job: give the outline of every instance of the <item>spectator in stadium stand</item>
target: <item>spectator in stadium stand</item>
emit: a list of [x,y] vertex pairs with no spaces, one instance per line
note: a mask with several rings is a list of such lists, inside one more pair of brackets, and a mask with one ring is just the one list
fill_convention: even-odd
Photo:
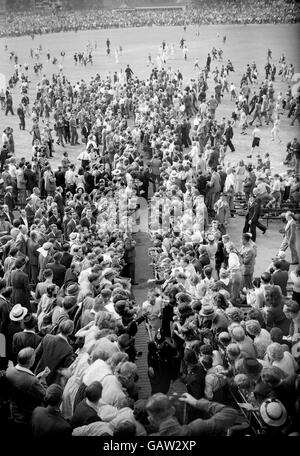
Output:
[[33,412],[31,425],[33,432],[33,436],[39,438],[45,438],[66,437],[71,435],[72,429],[71,425],[63,417],[60,410],[60,406],[62,402],[63,388],[57,384],[53,384],[48,387],[45,394],[45,399],[46,407],[36,407]]
[[6,376],[10,390],[10,394],[12,410],[12,419],[24,436],[29,429],[32,413],[35,407],[42,404],[46,393],[46,384],[45,379],[49,372],[48,369],[41,371],[39,376],[35,376],[31,370],[35,360],[35,356],[34,349],[30,347],[26,347],[19,352],[16,366],[8,367],[6,372]]
[[282,270],[281,267],[282,262],[278,259],[273,262],[274,267],[275,269],[272,275],[272,284],[280,286],[283,296],[287,296],[287,285],[289,276],[287,271]]
[[284,251],[289,247],[291,252],[292,260],[291,265],[299,264],[299,260],[298,255],[296,241],[296,224],[294,215],[291,211],[287,211],[285,214],[285,218],[287,222],[285,228],[285,232],[283,241],[280,247],[280,250]]
[[205,413],[208,418],[204,419],[199,418],[186,425],[180,425],[174,415],[175,409],[170,399],[161,393],[157,393],[150,398],[146,406],[150,421],[158,426],[159,430],[155,435],[162,436],[222,436],[226,435],[228,429],[235,423],[237,416],[237,412],[228,406],[209,401],[203,398],[198,400],[194,398],[188,393],[184,393],[180,400],[190,405],[200,412]]

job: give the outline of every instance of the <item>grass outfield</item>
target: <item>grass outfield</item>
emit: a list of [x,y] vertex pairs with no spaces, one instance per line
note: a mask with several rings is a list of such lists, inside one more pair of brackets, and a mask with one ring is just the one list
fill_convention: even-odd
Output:
[[[67,53],[63,63],[65,75],[74,83],[81,78],[87,79],[97,72],[104,76],[125,67],[129,63],[135,74],[141,78],[148,78],[151,69],[147,65],[147,56],[150,51],[155,63],[158,49],[163,39],[167,42],[175,45],[175,60],[170,60],[166,66],[181,70],[186,80],[195,75],[193,68],[195,59],[198,58],[201,66],[205,64],[207,55],[213,46],[223,48],[224,52],[223,57],[225,62],[230,57],[236,71],[230,74],[229,81],[233,81],[237,87],[246,64],[255,60],[260,74],[260,81],[264,73],[263,68],[266,62],[267,49],[272,48],[274,61],[277,66],[279,57],[284,51],[288,62],[293,62],[296,72],[300,72],[299,44],[300,24],[284,24],[282,25],[228,25],[200,26],[200,36],[196,35],[197,27],[188,27],[186,32],[180,27],[167,27],[135,28],[72,32],[36,36],[34,40],[29,37],[4,38],[0,40],[1,71],[8,80],[13,71],[13,65],[9,60],[9,51],[13,49],[18,56],[20,64],[26,62],[32,67],[33,61],[30,57],[30,48],[36,49],[41,43],[43,50],[41,60],[44,64],[43,72],[49,76],[59,69],[51,63],[46,62],[46,50],[50,49],[51,56],[59,57],[62,49]],[[284,115],[281,121],[281,134],[283,146],[271,142],[270,127],[262,127],[262,153],[271,152],[272,167],[280,172],[284,169],[281,163],[285,154],[285,142],[300,134],[298,126],[291,127]],[[14,128],[17,157],[25,156],[29,157],[31,153],[31,137],[28,132],[32,122],[27,118],[26,127],[27,131],[19,131],[17,115],[5,117],[3,111],[0,111],[0,123],[1,129],[8,125]],[[240,134],[240,129],[236,127],[233,141],[236,146],[235,154],[227,153],[228,158],[234,162],[249,155],[251,139],[249,129],[247,137]],[[94,65],[85,67],[74,64],[73,55],[75,51],[85,50],[88,41],[94,43],[96,39],[98,45],[93,54]],[[235,105],[226,93],[217,112],[217,118],[230,117]],[[188,60],[184,61],[182,52],[179,48],[179,41],[184,35],[189,51]],[[39,79],[30,67],[30,99],[34,96],[36,83]],[[280,81],[280,76],[275,80],[275,91],[281,90],[285,93],[287,84]],[[16,111],[21,96],[18,88],[13,90],[14,107]],[[60,161],[62,148],[56,145],[56,154],[52,162],[55,167]],[[77,156],[83,146],[68,147],[71,158]],[[119,57],[119,64],[115,63],[114,51],[121,44],[124,52]],[[106,56],[106,38],[111,40],[111,56]],[[213,91],[214,83],[210,77],[209,82],[209,93]],[[224,33],[227,37],[226,45],[221,44]],[[222,64],[215,61],[211,65],[211,69]],[[3,51],[5,42],[8,46],[8,52]]]

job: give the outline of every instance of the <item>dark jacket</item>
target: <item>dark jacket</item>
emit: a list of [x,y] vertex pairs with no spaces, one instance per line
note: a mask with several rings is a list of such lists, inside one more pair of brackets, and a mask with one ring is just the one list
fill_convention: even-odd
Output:
[[206,190],[208,179],[206,176],[202,175],[200,175],[197,179],[197,188],[199,192],[201,195],[205,195],[206,194]]
[[6,355],[8,359],[13,360],[12,345],[13,338],[14,334],[19,332],[23,330],[21,321],[13,321],[9,320],[7,327],[6,334]]
[[37,179],[35,174],[32,170],[28,169],[25,169],[24,174],[24,175],[26,182],[26,189],[32,191],[33,189],[37,184]]
[[192,368],[190,372],[190,373],[186,375],[183,379],[186,384],[187,390],[187,392],[197,399],[201,399],[204,395],[205,383],[206,372],[202,365],[197,365],[193,367]]
[[47,365],[51,371],[46,379],[48,385],[58,382],[60,375],[58,371],[59,369],[68,367],[71,365],[75,358],[72,347],[64,338],[59,335],[55,335],[47,334],[42,340],[40,344],[36,350],[36,366],[35,373],[37,374],[45,369]]
[[283,296],[287,296],[287,285],[289,276],[287,271],[285,270],[278,270],[274,272],[272,276],[272,281],[274,285],[276,285],[280,286],[281,290]]
[[12,352],[15,358],[15,360],[17,359],[17,355],[21,349],[25,348],[26,347],[31,347],[34,349],[36,349],[40,343],[42,338],[37,334],[33,332],[24,331],[20,331],[22,332],[14,333],[13,337],[12,348]]
[[66,269],[69,269],[71,265],[73,258],[73,256],[68,252],[64,252],[60,261],[60,264],[66,267]]
[[9,367],[6,372],[6,377],[8,381],[10,390],[11,404],[12,415],[15,422],[27,424],[30,422],[31,416],[34,408],[42,404],[45,397],[46,387],[32,372],[17,365],[16,367]]
[[28,239],[27,244],[27,253],[29,260],[29,264],[32,266],[38,266],[38,262],[39,252],[36,250],[41,247],[40,246],[37,242],[35,242],[30,239]]
[[267,319],[266,324],[268,332],[269,331],[274,327],[279,327],[282,331],[284,336],[287,336],[289,333],[289,329],[291,320],[286,317],[283,311],[283,304],[282,304],[275,307],[269,307],[267,311]]
[[221,191],[223,191],[227,174],[225,171],[221,170],[219,170],[218,173],[220,177],[220,181]]
[[56,171],[55,174],[56,184],[57,186],[61,186],[64,190],[66,184],[65,183],[65,175],[63,171]]
[[78,277],[70,268],[66,270],[65,279],[64,283],[65,287],[73,283],[78,283]]
[[14,199],[11,193],[12,192],[6,192],[4,196],[4,205],[5,203],[8,207],[10,214],[14,210],[15,204]]
[[101,421],[101,420],[96,411],[86,403],[86,399],[84,399],[76,406],[74,414],[70,422],[70,423],[73,429],[74,428],[90,424],[97,421]]
[[0,295],[0,333],[2,333],[6,336],[7,332],[8,325],[10,321],[9,317],[9,313],[11,309],[11,305],[9,303],[5,298]]
[[251,220],[254,224],[255,223],[258,221],[260,214],[261,209],[261,205],[260,200],[257,200],[256,202],[255,200],[251,206],[249,206],[246,218],[250,223]]
[[131,263],[135,263],[136,252],[135,248],[136,247],[131,245],[125,246],[125,248],[124,259],[127,264]]
[[32,429],[34,437],[47,437],[66,436],[70,436],[72,432],[72,428],[68,422],[64,419],[60,411],[54,409],[48,406],[47,408],[42,407],[38,407],[33,411],[32,418]]
[[54,283],[60,287],[63,285],[65,277],[66,271],[66,267],[63,265],[59,263],[57,263],[53,262],[55,263],[48,263],[47,268],[51,269],[53,272],[53,283]]
[[14,270],[11,274],[11,284],[13,288],[12,295],[12,301],[13,305],[20,303],[29,309],[30,307],[30,299],[29,280],[27,274],[20,270]]
[[74,219],[70,219],[65,226],[65,235],[66,239],[69,239],[70,234],[75,231],[76,227],[76,223]]
[[202,419],[200,418],[193,421],[186,425],[180,425],[175,417],[168,417],[167,419],[160,423],[158,433],[151,435],[168,436],[193,436],[197,437],[202,436],[208,437],[215,436],[225,436],[228,430],[235,422],[238,416],[238,412],[232,408],[225,405],[214,402],[212,402],[202,398],[197,403],[195,408],[210,418],[206,419]]
[[85,216],[86,217],[84,217],[80,220],[80,224],[82,227],[86,227],[90,228],[90,226],[96,223],[96,219],[93,217],[90,219]]
[[34,222],[35,214],[35,210],[33,208],[30,204],[27,204],[25,207],[25,211],[28,224],[30,227]]

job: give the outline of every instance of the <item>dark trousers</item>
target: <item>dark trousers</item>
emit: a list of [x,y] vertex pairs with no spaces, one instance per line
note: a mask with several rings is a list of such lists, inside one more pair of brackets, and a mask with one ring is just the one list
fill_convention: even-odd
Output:
[[9,113],[7,112],[11,112],[12,115],[14,115],[13,109],[11,105],[10,105],[6,106],[5,116],[6,115]]
[[70,130],[66,128],[64,130],[64,138],[66,143],[69,142],[70,142]]
[[19,116],[20,122],[20,129],[25,130],[25,117],[23,116]]
[[261,223],[257,220],[255,222],[255,220],[251,223],[249,223],[246,219],[243,231],[243,233],[251,232],[253,242],[255,242],[257,235],[256,231],[256,227],[260,229],[260,230],[264,232],[267,228]]
[[235,149],[230,138],[228,139],[226,139],[226,141],[224,145],[225,149],[226,152],[227,146],[229,146],[229,147],[232,152],[236,150]]
[[29,278],[31,283],[36,284],[38,280],[38,267],[39,266],[30,264],[29,274]]
[[127,263],[127,269],[129,278],[130,277],[132,285],[134,282],[135,284],[135,263]]
[[76,145],[74,144],[78,143],[78,134],[76,128],[71,127],[71,145]]
[[160,393],[167,394],[169,390],[171,382],[171,377],[169,373],[167,372],[158,372],[153,376],[155,377],[149,377],[150,382],[151,386],[151,395],[158,393]]

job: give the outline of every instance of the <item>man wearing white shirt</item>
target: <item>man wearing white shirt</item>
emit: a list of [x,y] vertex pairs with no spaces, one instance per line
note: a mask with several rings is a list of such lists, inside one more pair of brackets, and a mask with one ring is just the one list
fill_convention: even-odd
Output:
[[276,175],[275,173],[273,182],[271,186],[271,196],[273,197],[271,201],[267,204],[267,207],[272,207],[274,203],[276,204],[274,205],[279,207],[281,202],[281,186],[280,177],[277,173]]
[[255,147],[258,147],[258,151],[260,150],[260,146],[261,132],[259,128],[258,129],[259,125],[257,124],[254,129],[252,133],[252,143],[251,154],[246,158],[252,158],[252,155],[254,151]]
[[11,159],[11,162],[9,163],[9,167],[8,171],[11,176],[12,179],[16,180],[17,178],[17,170],[15,164],[15,159]]
[[230,273],[230,278],[232,282],[232,292],[231,290],[232,302],[233,304],[239,300],[240,295],[240,291],[242,287],[242,282],[241,265],[240,260],[235,247],[233,243],[229,242],[226,246],[226,250],[229,254],[228,261],[228,270]]
[[182,261],[182,266],[184,270],[185,274],[186,274],[188,279],[195,276],[196,275],[196,271],[193,265],[192,263],[191,265],[189,258],[185,257],[184,258]]
[[207,106],[206,102],[203,101],[200,105],[199,108],[200,114],[202,119],[206,114],[207,112]]
[[74,189],[76,185],[76,179],[75,166],[72,164],[66,172],[65,176],[66,188],[68,190],[74,190]]

